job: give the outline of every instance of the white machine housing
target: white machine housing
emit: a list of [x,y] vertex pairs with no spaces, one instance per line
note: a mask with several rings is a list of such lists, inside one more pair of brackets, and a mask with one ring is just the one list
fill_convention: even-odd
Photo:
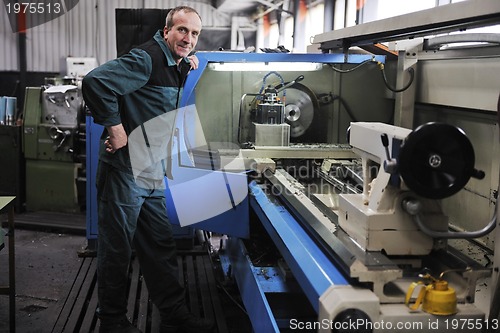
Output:
[[[382,123],[368,122],[353,122],[350,127],[350,142],[354,152],[362,158],[363,178],[363,194],[339,194],[339,224],[345,232],[359,244],[366,251],[383,251],[389,255],[427,255],[434,247],[434,240],[419,230],[418,226],[412,221],[412,217],[401,208],[401,201],[406,198],[418,196],[406,188],[401,178],[397,173],[390,174],[384,170],[384,163],[387,159],[385,148],[382,143],[381,136],[386,133],[390,142],[388,148],[392,155],[392,159],[396,158],[401,144],[412,130]],[[448,219],[442,212],[439,200],[431,200],[419,197],[423,206],[423,216],[424,223],[434,230],[445,231],[448,225]]]

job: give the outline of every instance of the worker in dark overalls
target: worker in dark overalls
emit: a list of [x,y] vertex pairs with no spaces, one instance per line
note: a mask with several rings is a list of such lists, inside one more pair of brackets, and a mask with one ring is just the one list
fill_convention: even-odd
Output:
[[[128,148],[129,135],[136,129],[144,129],[144,123],[179,108],[183,86],[189,71],[198,67],[198,58],[190,54],[196,45],[202,26],[200,15],[192,8],[180,5],[168,13],[164,29],[157,32],[151,40],[133,49],[128,53],[95,69],[85,76],[82,86],[83,97],[92,114],[95,122],[105,127],[99,157],[97,176],[98,228],[98,316],[100,320],[100,332],[141,332],[127,320],[127,284],[130,259],[134,247],[151,299],[161,313],[161,332],[211,332],[214,325],[209,320],[196,317],[190,313],[185,301],[184,289],[178,280],[176,247],[166,210],[164,177],[168,167],[165,159],[135,175],[131,166],[131,154]],[[148,143],[148,133],[144,130],[144,140]]]

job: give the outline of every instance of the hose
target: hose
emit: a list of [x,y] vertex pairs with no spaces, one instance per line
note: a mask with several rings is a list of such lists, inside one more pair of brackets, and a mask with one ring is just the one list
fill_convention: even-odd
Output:
[[497,216],[496,211],[491,221],[482,229],[476,231],[468,232],[450,232],[436,231],[431,229],[426,225],[423,222],[420,217],[421,204],[419,200],[413,199],[406,199],[402,201],[403,209],[407,212],[412,216],[414,221],[418,226],[422,232],[429,236],[433,238],[452,239],[465,239],[478,238],[486,235],[492,231],[496,226]]
[[410,75],[410,79],[408,83],[402,88],[398,89],[392,87],[388,82],[385,72],[384,66],[382,63],[378,63],[379,67],[381,71],[385,86],[390,90],[393,92],[397,93],[402,92],[406,90],[410,87],[414,80],[415,75],[414,70],[412,67],[408,68],[408,72]]
[[381,72],[385,86],[393,92],[397,93],[402,92],[406,90],[410,87],[413,82],[415,77],[415,73],[414,69],[410,67],[407,72],[410,74],[410,80],[403,88],[397,89],[391,86],[388,81],[386,76],[384,64],[378,61],[372,60],[367,60],[362,62],[356,66],[352,68],[347,70],[343,70],[339,69],[332,65],[329,66],[335,71],[342,74],[348,73],[352,72],[369,63],[373,63],[377,64]]

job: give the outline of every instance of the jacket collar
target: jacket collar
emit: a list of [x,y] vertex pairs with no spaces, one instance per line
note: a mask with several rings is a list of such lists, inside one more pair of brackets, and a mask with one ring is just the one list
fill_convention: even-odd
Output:
[[159,45],[163,52],[167,60],[168,65],[171,66],[175,66],[177,65],[168,46],[165,41],[163,37],[163,31],[159,29],[153,37]]

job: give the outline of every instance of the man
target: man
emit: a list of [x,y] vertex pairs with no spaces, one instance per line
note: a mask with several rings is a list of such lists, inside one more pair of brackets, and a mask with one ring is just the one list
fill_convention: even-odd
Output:
[[151,40],[131,50],[128,54],[102,65],[85,76],[82,86],[83,98],[91,111],[95,122],[105,127],[102,140],[97,173],[98,225],[98,313],[101,333],[124,332],[141,332],[127,320],[127,275],[133,247],[136,251],[143,275],[153,302],[159,309],[161,316],[161,332],[212,332],[213,323],[193,316],[186,306],[183,286],[178,281],[175,243],[170,223],[167,216],[164,189],[165,163],[162,171],[143,172],[138,176],[132,172],[128,142],[130,133],[135,129],[144,129],[144,123],[179,108],[183,84],[189,71],[198,67],[198,59],[190,54],[195,48],[202,27],[200,15],[192,8],[180,5],[168,13],[163,31],[158,31]]

